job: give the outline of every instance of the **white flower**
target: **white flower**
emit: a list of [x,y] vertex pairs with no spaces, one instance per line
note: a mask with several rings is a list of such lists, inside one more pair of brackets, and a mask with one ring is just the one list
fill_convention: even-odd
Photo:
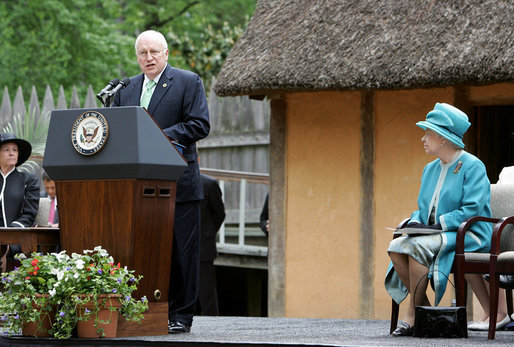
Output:
[[76,268],[79,269],[83,269],[84,267],[85,262],[81,259],[77,259],[79,260],[76,260]]
[[50,297],[51,295],[52,297],[55,296],[56,292],[56,290],[54,289],[53,289],[49,290]]
[[56,257],[59,262],[63,262],[67,260],[69,258],[66,254],[61,252],[62,253],[56,254],[55,255]]
[[109,256],[108,252],[100,246],[96,246],[94,249],[95,252],[97,252],[97,254],[103,257],[105,257]]
[[57,278],[58,281],[62,280],[64,276],[64,272],[62,271],[57,270],[56,274]]

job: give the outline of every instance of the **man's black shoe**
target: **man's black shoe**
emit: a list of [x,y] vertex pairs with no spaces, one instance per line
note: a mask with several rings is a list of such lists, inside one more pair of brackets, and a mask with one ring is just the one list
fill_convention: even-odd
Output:
[[[508,289],[514,289],[514,275],[500,275],[499,278],[499,285],[501,288]],[[489,274],[484,275],[484,277],[488,282],[489,280]]]
[[169,334],[188,333],[190,332],[191,326],[180,322],[178,321],[173,321],[169,324],[168,329]]

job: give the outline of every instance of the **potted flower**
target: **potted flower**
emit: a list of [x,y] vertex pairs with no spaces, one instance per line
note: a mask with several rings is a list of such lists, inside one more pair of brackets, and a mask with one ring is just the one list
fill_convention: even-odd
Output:
[[[37,323],[38,330],[44,330],[56,338],[68,338],[72,336],[76,326],[89,321],[94,327],[94,337],[114,336],[107,334],[105,328],[109,322],[116,327],[115,319],[119,310],[126,320],[139,321],[143,318],[143,313],[149,308],[146,296],[138,300],[132,298],[132,293],[137,289],[137,285],[142,276],[136,277],[133,271],[114,263],[114,258],[99,246],[92,250],[86,250],[81,254],[73,253],[70,257],[65,251],[43,255],[33,253],[31,258],[21,261],[21,266],[13,271],[2,275],[4,291],[0,296],[0,318],[3,322],[4,333],[17,334],[23,328],[23,324],[29,322]],[[50,328],[43,328],[44,317],[51,317],[54,311],[56,316],[50,322]],[[107,307],[108,313],[106,317],[101,314],[102,308],[118,301],[117,307]]]
[[[65,274],[63,280],[68,286],[73,288],[70,298],[77,309],[78,329],[79,337],[116,337],[116,331],[118,310],[125,319],[131,321],[139,321],[143,318],[143,314],[148,308],[148,302],[145,296],[137,301],[131,294],[137,289],[137,285],[142,276],[135,277],[133,270],[128,270],[126,266],[122,267],[120,263],[115,264],[113,257],[108,254],[106,250],[99,246],[92,250],[84,250],[82,256],[75,253],[71,255],[69,268]],[[90,322],[94,328],[94,332],[86,332],[86,335],[80,336],[86,322]],[[59,322],[60,314],[55,318]]]
[[10,272],[2,274],[2,279],[3,291],[0,295],[0,320],[2,321],[4,333],[9,334],[16,334],[23,330],[25,335],[44,336],[49,336],[51,332],[51,327],[53,320],[54,303],[52,297],[48,294],[50,289],[59,281],[53,269],[59,266],[57,258],[53,255],[49,255],[44,257],[36,256],[30,259],[20,259],[21,265]]

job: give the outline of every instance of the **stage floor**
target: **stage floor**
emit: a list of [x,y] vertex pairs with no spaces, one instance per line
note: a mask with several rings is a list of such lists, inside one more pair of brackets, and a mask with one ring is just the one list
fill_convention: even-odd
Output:
[[480,346],[484,345],[505,346],[514,346],[514,331],[501,331],[497,332],[495,341],[487,341],[487,332],[475,332],[469,331],[469,339],[432,339],[408,337],[394,337],[389,334],[389,321],[380,320],[314,319],[273,318],[235,317],[195,317],[191,333],[186,334],[107,339],[72,339],[61,341],[50,339],[39,339],[16,337],[7,338],[3,336],[0,340],[0,346],[18,345],[46,345],[121,346],[227,346],[231,347],[242,346]]

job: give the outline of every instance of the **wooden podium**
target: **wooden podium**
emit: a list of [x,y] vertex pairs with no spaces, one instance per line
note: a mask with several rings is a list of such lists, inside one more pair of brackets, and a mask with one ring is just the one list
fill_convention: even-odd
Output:
[[55,180],[59,203],[59,223],[61,238],[61,248],[69,253],[73,252],[80,253],[84,250],[100,245],[113,256],[114,260],[144,276],[140,282],[135,297],[146,296],[149,301],[149,310],[141,324],[120,320],[118,326],[118,336],[168,335],[168,302],[176,187],[176,182],[187,166],[182,156],[145,110],[140,107],[119,107],[112,108],[57,110],[52,112],[43,166],[51,178]]

